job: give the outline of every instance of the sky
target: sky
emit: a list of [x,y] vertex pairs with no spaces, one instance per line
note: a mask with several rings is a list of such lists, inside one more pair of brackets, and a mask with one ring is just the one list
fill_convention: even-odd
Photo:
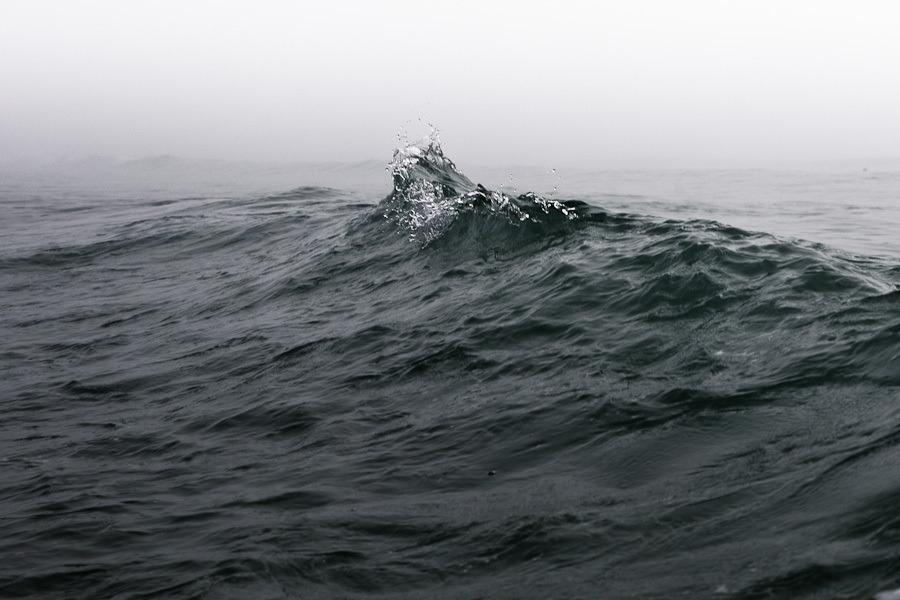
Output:
[[388,160],[404,127],[414,136],[429,122],[439,128],[445,149],[457,163],[592,167],[640,161],[709,164],[900,157],[900,11],[888,2],[655,2],[403,1],[227,2],[64,2],[6,0],[0,3],[0,164],[30,163],[82,156],[138,157],[165,154],[189,158],[273,161],[327,161]]

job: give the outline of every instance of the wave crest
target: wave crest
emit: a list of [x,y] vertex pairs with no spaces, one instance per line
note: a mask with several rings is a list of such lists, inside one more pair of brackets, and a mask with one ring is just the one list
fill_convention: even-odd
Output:
[[432,134],[420,141],[396,150],[389,166],[393,181],[393,191],[382,204],[383,216],[398,225],[401,230],[407,232],[412,240],[427,244],[443,236],[463,213],[477,213],[489,218],[501,217],[510,225],[516,226],[525,223],[551,223],[574,220],[580,217],[578,209],[579,203],[566,203],[542,197],[530,192],[514,197],[499,191],[493,191],[473,182],[461,172],[451,160],[445,156],[436,135]]

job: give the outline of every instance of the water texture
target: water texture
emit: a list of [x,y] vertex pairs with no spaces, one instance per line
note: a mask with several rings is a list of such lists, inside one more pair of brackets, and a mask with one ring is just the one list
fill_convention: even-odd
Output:
[[[868,254],[723,224],[740,220],[659,217],[651,196],[632,199],[646,211],[611,209],[602,189],[572,197],[513,193],[476,184],[460,172],[434,141],[398,149],[387,175],[367,164],[329,167],[333,179],[371,182],[363,185],[239,189],[240,174],[213,178],[184,196],[177,187],[150,189],[130,170],[116,183],[6,183],[0,237],[0,353],[0,598],[872,598],[900,587],[900,262],[888,252]],[[755,173],[789,196],[779,174]]]

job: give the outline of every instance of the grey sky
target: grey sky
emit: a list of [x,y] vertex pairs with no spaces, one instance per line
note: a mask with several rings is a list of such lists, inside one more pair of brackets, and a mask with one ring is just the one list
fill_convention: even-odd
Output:
[[139,156],[169,153],[185,157],[264,160],[356,160],[389,158],[402,125],[420,118],[435,123],[456,162],[598,167],[609,161],[672,159],[709,163],[751,161],[900,157],[900,9],[874,2],[356,2],[333,0],[301,3],[173,2],[2,2],[0,10],[0,162],[53,160],[63,155]]

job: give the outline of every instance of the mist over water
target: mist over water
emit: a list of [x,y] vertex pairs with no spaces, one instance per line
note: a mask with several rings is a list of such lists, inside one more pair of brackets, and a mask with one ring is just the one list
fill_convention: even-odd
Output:
[[791,161],[900,159],[900,79],[892,77],[900,47],[892,12],[883,3],[860,0],[854,6],[797,0],[789,5],[768,0],[722,4],[697,0],[681,1],[519,3],[458,1],[452,8],[408,0],[375,3],[352,0],[300,5],[154,1],[127,4],[98,0],[80,3],[36,0],[0,5],[0,75],[5,83],[0,123],[0,164],[38,164],[65,156],[127,156],[170,155],[238,161],[359,161],[388,157],[397,127],[409,119],[424,118],[445,127],[458,164],[525,164],[598,168],[637,163],[700,167],[728,167]]
[[434,139],[399,147],[391,163],[273,164],[158,159],[66,162],[29,174],[17,171],[0,183],[0,292],[3,296],[0,424],[1,596],[77,598],[397,597],[868,598],[900,588],[897,427],[900,422],[900,298],[898,170],[872,168],[565,171],[459,167]]

